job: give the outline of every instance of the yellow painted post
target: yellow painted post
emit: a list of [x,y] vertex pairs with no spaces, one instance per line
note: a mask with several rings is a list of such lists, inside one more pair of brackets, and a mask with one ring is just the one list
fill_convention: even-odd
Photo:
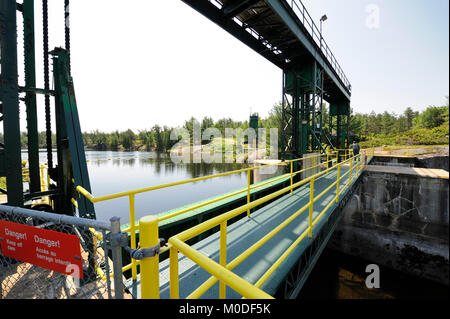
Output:
[[173,299],[179,299],[179,277],[178,256],[178,251],[176,247],[171,247],[170,250],[170,298]]
[[[290,184],[292,187],[293,183],[293,161],[291,161],[290,166]],[[291,189],[290,191],[291,195],[293,193],[293,189]]]
[[359,174],[360,166],[360,155],[358,155],[357,160],[357,176]]
[[314,186],[315,178],[314,176],[310,182],[310,198],[309,217],[309,235],[308,235],[311,239],[312,235],[312,220],[313,216],[314,198]]
[[350,165],[349,180],[349,185],[351,184],[352,176],[353,163],[353,159],[352,157],[350,161]]
[[[250,172],[252,171],[248,170],[247,179],[247,204],[251,203],[250,202],[250,185],[251,181],[249,180],[251,179]],[[247,216],[250,217],[250,209],[248,209],[247,212]]]
[[41,165],[40,169],[41,173],[41,177],[40,175],[41,181],[41,191],[44,192],[45,190],[45,186],[44,171],[44,167],[45,166]]
[[[135,214],[135,195],[130,193],[129,197],[130,215],[130,241],[131,247],[132,249],[136,249],[136,235]],[[137,267],[136,262],[133,258],[131,261],[132,267],[132,279],[135,280],[137,279]]]
[[313,168],[312,166],[313,170],[313,175],[315,175],[315,173],[316,169],[315,171],[316,163],[316,157],[313,157]]
[[340,202],[339,201],[339,193],[340,175],[340,171],[341,165],[338,165],[337,170],[337,180],[336,197],[336,203]]
[[49,188],[50,186],[50,181],[51,183],[50,178],[48,167],[47,169],[47,174],[46,172],[47,176],[47,190],[51,189]]
[[[220,258],[219,262],[221,266],[226,267],[227,259],[227,221],[224,221],[224,222],[220,224]],[[220,281],[219,286],[219,299],[225,299],[226,297],[226,285],[224,282]]]
[[[141,297],[143,299],[159,299],[159,253],[152,257],[147,257],[141,260],[140,267]],[[141,249],[150,248],[159,245],[158,220],[156,216],[147,216],[140,219],[140,243]]]

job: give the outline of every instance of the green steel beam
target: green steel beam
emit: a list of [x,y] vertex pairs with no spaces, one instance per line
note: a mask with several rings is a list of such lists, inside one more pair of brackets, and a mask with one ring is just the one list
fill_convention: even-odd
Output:
[[26,86],[28,87],[19,87],[19,92],[36,94],[49,95],[55,96],[55,92],[53,90],[49,90],[38,88],[30,87]]
[[282,69],[286,67],[286,61],[287,57],[284,53],[276,54],[267,48],[260,39],[257,39],[243,28],[231,19],[225,16],[224,13],[213,4],[207,0],[182,0],[182,1],[207,18],[244,43],[262,56]]
[[[55,86],[55,105],[58,122],[57,124],[59,165],[65,166],[63,173],[65,194],[64,202],[68,203],[75,194],[74,186],[81,186],[90,192],[91,190],[80,124],[76,102],[73,80],[70,74],[68,51],[58,48],[51,52],[53,59]],[[79,213],[80,217],[94,219],[96,218],[93,204],[83,196],[78,199]],[[72,182],[72,175],[74,179],[74,185]]]
[[246,10],[261,0],[232,0],[227,3],[227,4],[223,6],[221,10],[223,11],[224,15],[228,17],[232,17],[236,16],[241,13],[241,12]]
[[17,65],[17,33],[16,4],[16,0],[0,0],[0,41],[1,65],[0,96],[2,101],[3,109],[4,141],[4,159],[6,174],[7,191],[8,205],[15,206],[23,206],[23,187],[22,176],[21,153],[19,110],[18,66]]
[[[28,155],[30,178],[30,192],[33,193],[41,191],[40,182],[39,146],[38,135],[37,104],[36,98],[36,94],[32,92],[27,92],[25,100],[27,117],[28,149]],[[23,0],[23,7],[24,33],[24,47],[25,69],[25,84],[27,88],[32,88],[36,87],[35,56],[35,42],[34,19],[34,0]]]

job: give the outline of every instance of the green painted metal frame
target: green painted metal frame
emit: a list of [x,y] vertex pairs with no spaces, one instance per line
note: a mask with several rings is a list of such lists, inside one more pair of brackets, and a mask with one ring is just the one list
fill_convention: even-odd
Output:
[[283,72],[282,121],[282,159],[298,158],[309,152],[326,152],[326,146],[323,142],[323,125],[322,121],[323,103],[324,99],[323,94],[323,71],[316,61],[304,62],[306,63],[293,70]]
[[[70,67],[69,54],[66,50],[57,48],[53,51],[54,79],[55,86],[54,90],[36,88],[35,21],[34,0],[24,0],[22,4],[17,4],[15,0],[0,0],[0,22],[1,70],[0,93],[2,119],[4,130],[4,145],[0,145],[0,173],[6,177],[8,204],[14,206],[24,206],[26,201],[48,195],[54,200],[56,212],[73,215],[74,209],[71,200],[75,193],[75,185],[79,185],[90,191],[90,184],[75,96],[73,80],[70,74]],[[55,108],[58,161],[58,166],[49,173],[54,183],[48,192],[41,192],[39,154],[37,112],[37,103],[36,94],[54,95],[55,101]],[[19,93],[25,93],[25,99],[27,120],[28,148],[30,175],[30,192],[24,194],[22,178],[22,167],[19,110]],[[23,29],[24,31],[25,87],[18,87],[17,11],[22,12],[24,19]],[[92,203],[82,198],[78,201],[80,217],[95,219],[95,211]]]
[[[332,140],[337,149],[343,150],[349,148],[349,132],[350,110],[350,102],[342,102],[340,103],[336,103],[330,104],[329,122],[330,132],[331,133],[335,132],[336,136],[332,136]],[[340,160],[343,154],[340,154],[339,158]]]
[[[57,126],[58,157],[60,169],[60,182],[64,187],[64,203],[62,208],[65,209],[72,207],[71,200],[76,195],[75,186],[81,186],[91,192],[89,176],[86,161],[85,153],[77,107],[73,80],[70,74],[69,63],[69,56],[67,51],[63,49],[58,48],[51,52],[53,56],[55,91],[55,103]],[[78,199],[78,209],[80,217],[95,219],[95,210],[93,204],[85,198],[82,197]],[[72,175],[74,181],[72,183]]]
[[[25,99],[27,119],[28,154],[30,185],[30,193],[41,192],[40,179],[39,148],[38,133],[37,104],[36,93],[27,91]],[[34,0],[24,0],[22,9],[24,26],[24,47],[25,69],[25,85],[29,88],[36,88],[35,53],[35,39],[34,16]]]
[[17,53],[17,21],[16,14],[17,6],[15,0],[0,0],[0,54],[1,60],[0,97],[2,104],[4,139],[3,160],[0,160],[4,166],[0,171],[4,171],[4,175],[6,176],[8,205],[17,206],[22,206],[24,202],[23,193],[21,154],[20,128],[19,111],[19,95]]
[[339,88],[343,96],[349,101],[351,96],[348,86],[347,88],[340,78],[336,73],[332,67],[330,67],[328,62],[320,53],[320,48],[317,48],[314,42],[309,39],[306,32],[302,29],[303,25],[296,20],[296,16],[294,12],[287,2],[283,0],[265,0],[266,3],[282,18],[284,22],[300,41],[308,51],[314,58],[319,64],[320,66],[328,75]]

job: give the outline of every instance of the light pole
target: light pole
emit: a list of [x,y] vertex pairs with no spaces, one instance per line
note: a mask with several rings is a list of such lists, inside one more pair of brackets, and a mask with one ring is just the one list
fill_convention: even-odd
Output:
[[323,40],[322,33],[322,23],[328,19],[327,16],[328,15],[323,15],[320,20],[320,48],[322,51],[322,38]]

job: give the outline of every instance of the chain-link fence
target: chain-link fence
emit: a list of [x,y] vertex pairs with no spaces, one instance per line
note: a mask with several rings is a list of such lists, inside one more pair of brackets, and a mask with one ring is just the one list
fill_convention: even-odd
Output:
[[[45,230],[57,232],[61,235],[66,234],[75,236],[80,239],[75,241],[75,246],[79,246],[80,256],[75,257],[82,266],[82,275],[77,267],[69,268],[73,265],[67,265],[66,272],[58,272],[47,267],[43,268],[31,263],[7,257],[11,255],[4,252],[5,249],[19,250],[23,243],[15,243],[14,238],[10,241],[4,233],[15,235],[17,240],[20,236],[16,233],[0,228],[0,298],[5,299],[100,299],[123,298],[123,283],[120,244],[113,239],[113,233],[120,233],[120,222],[118,218],[112,218],[110,224],[94,220],[80,218],[0,205],[0,224],[23,227],[17,224],[29,226],[35,231]],[[61,261],[55,253],[46,249],[32,248],[39,252],[34,254],[40,258],[57,263]]]

